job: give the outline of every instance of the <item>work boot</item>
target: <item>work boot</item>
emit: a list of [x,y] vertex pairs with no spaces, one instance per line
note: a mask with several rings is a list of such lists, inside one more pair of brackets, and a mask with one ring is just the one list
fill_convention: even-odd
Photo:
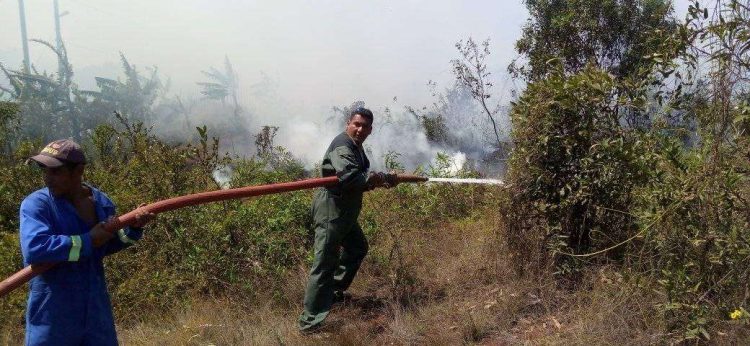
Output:
[[312,335],[320,333],[324,331],[323,325],[324,324],[320,323],[319,324],[312,326],[309,327],[305,329],[301,329],[300,328],[299,333],[304,336]]
[[334,291],[333,305],[334,304],[345,303],[351,301],[352,297],[350,293],[342,291]]

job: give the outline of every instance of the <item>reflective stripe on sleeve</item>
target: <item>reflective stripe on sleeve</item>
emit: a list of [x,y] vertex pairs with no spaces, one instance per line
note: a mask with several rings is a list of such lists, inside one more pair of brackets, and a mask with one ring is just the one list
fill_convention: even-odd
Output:
[[68,261],[77,261],[79,260],[82,243],[81,237],[78,235],[73,235],[75,236],[71,236],[72,245],[69,254]]
[[121,242],[127,244],[134,244],[137,242],[127,236],[124,229],[120,229],[119,231],[118,229],[118,235]]

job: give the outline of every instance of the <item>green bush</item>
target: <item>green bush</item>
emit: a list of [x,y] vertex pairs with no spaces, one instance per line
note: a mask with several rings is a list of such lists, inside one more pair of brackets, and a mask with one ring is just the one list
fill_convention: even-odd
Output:
[[[605,263],[620,265],[625,273],[635,268],[634,276],[659,284],[654,288],[665,296],[658,306],[675,340],[710,338],[712,327],[722,325],[732,311],[748,306],[750,287],[750,221],[747,202],[750,195],[748,134],[743,131],[745,112],[743,107],[734,107],[726,117],[715,116],[727,108],[704,103],[706,98],[694,97],[692,103],[681,105],[700,121],[693,135],[700,141],[686,140],[684,129],[669,127],[671,113],[652,112],[650,127],[637,129],[624,126],[618,114],[632,104],[615,92],[626,88],[605,73],[590,68],[573,75],[555,74],[531,84],[512,109],[514,149],[509,172],[511,203],[502,209],[507,222],[510,249],[520,272],[530,269],[542,275],[557,274],[559,279],[580,279],[575,275],[564,275],[592,269],[592,265]],[[727,119],[734,119],[735,126],[726,128]]]
[[[646,160],[639,135],[620,126],[617,111],[628,105],[615,97],[616,81],[608,74],[594,68],[586,68],[583,72],[568,76],[559,71],[546,79],[530,84],[521,98],[513,104],[512,112],[514,149],[509,165],[508,180],[513,198],[511,213],[508,217],[511,228],[509,242],[519,264],[526,263],[540,269],[555,262],[558,273],[576,272],[582,264],[579,259],[562,254],[581,254],[607,248],[629,237],[633,231],[633,218],[628,215],[632,189],[645,178],[642,168]],[[619,256],[617,252],[607,252],[611,256]]]
[[727,147],[719,147],[725,160],[717,160],[709,151],[710,146],[686,150],[678,139],[661,137],[653,141],[660,149],[653,157],[653,166],[647,183],[636,191],[634,212],[638,217],[642,237],[631,248],[628,262],[658,283],[666,299],[659,307],[663,311],[672,331],[680,331],[685,338],[710,338],[709,327],[729,318],[730,313],[750,304],[750,239],[747,197],[750,193],[750,181],[747,174],[749,166],[741,157],[745,154]]
[[[290,269],[309,265],[311,244],[309,231],[312,190],[295,192],[193,206],[161,214],[147,229],[143,239],[135,246],[111,257],[105,262],[110,292],[119,324],[141,320],[144,311],[172,308],[200,296],[234,296],[252,302],[255,297],[284,297],[285,279]],[[81,141],[90,159],[84,179],[108,194],[117,205],[119,213],[126,213],[141,204],[219,188],[220,184],[213,180],[212,173],[217,167],[232,167],[231,186],[237,187],[298,180],[305,177],[305,169],[285,150],[277,146],[261,157],[242,159],[218,154],[218,139],[209,139],[206,127],[198,128],[197,142],[190,144],[168,144],[156,137],[140,123],[132,124],[120,117],[120,126],[100,125]],[[486,201],[483,187],[404,184],[396,189],[374,191],[367,194],[361,224],[376,245],[395,234],[392,226],[406,224],[427,227],[449,219],[468,216]],[[42,142],[23,142],[16,150],[17,154],[0,165],[2,184],[0,188],[0,210],[17,216],[19,204],[26,195],[42,185],[41,173],[34,167],[23,164],[24,158],[36,153]],[[0,222],[1,275],[7,276],[20,269],[21,259],[17,237],[18,217],[7,217]],[[25,291],[20,288],[0,304],[0,315],[5,316],[0,326],[18,331],[23,322]],[[448,156],[441,156],[430,169],[433,174],[446,175],[452,165]],[[395,156],[390,159],[390,165],[399,166]]]
[[636,129],[625,126],[618,115],[635,104],[642,104],[642,98],[631,101],[618,95],[627,87],[603,72],[589,68],[582,72],[570,75],[555,73],[530,85],[512,109],[514,149],[507,180],[510,184],[511,203],[502,209],[507,222],[509,246],[520,273],[530,269],[539,274],[555,273],[559,279],[580,279],[577,273],[602,263],[616,263],[656,283],[666,299],[657,305],[677,339],[710,338],[709,328],[749,303],[750,281],[750,223],[747,200],[750,195],[747,135],[741,130],[745,117],[743,107],[734,108],[731,115],[737,124],[730,140],[716,135],[721,108],[705,104],[705,98],[695,97],[692,103],[683,105],[699,120],[698,143],[685,139],[684,130],[668,127],[670,113],[651,113],[651,127]]

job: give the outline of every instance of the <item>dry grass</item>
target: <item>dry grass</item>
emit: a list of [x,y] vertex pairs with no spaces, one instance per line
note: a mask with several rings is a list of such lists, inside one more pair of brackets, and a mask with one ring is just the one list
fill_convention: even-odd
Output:
[[151,318],[146,322],[139,323],[119,331],[119,336],[122,343],[126,345],[196,345],[217,344],[224,345],[247,344],[276,344],[280,334],[289,335],[294,329],[293,320],[280,309],[267,306],[259,306],[251,310],[239,309],[230,301],[224,300],[214,300],[212,301],[196,302],[185,308],[177,311],[170,315]]
[[565,345],[613,344],[632,345],[641,345],[665,342],[663,319],[658,315],[654,305],[660,299],[650,291],[627,282],[619,274],[603,269],[596,273],[592,273],[583,282],[591,284],[590,288],[572,292],[558,291],[552,293],[553,303],[544,313],[522,320],[517,329],[517,333],[521,334],[522,339],[542,344]]
[[305,267],[289,273],[279,299],[256,302],[247,306],[226,299],[196,302],[168,314],[155,314],[143,318],[144,322],[130,324],[119,331],[120,341],[126,345],[167,345],[248,344],[252,345],[385,344],[407,345],[424,344],[450,345],[479,342],[504,335],[502,331],[510,328],[509,316],[519,302],[510,292],[514,284],[505,268],[493,230],[499,227],[495,218],[482,217],[449,224],[429,232],[404,229],[393,231],[375,245],[351,290],[354,298],[344,304],[335,306],[327,321],[325,332],[310,336],[301,336],[296,329],[296,318],[301,309],[303,286],[306,279]]
[[[612,270],[605,268],[591,272],[584,280],[588,289],[571,292],[557,289],[552,281],[516,277],[507,258],[504,238],[498,218],[485,213],[429,230],[391,228],[387,235],[377,239],[351,290],[354,299],[334,307],[323,332],[309,336],[300,335],[296,328],[296,319],[300,311],[307,268],[300,267],[289,272],[282,290],[271,299],[244,298],[198,300],[172,311],[145,311],[138,321],[124,321],[117,327],[122,345],[358,345],[455,345],[468,344],[491,345],[523,344],[562,345],[615,344],[632,345],[666,343],[663,320],[652,307],[660,298],[646,287],[640,288]],[[714,342],[718,344],[746,344],[750,337],[747,327],[728,324]],[[18,344],[23,337],[13,333],[0,336],[1,344]]]
[[24,340],[23,330],[22,326],[17,329],[13,330],[3,330],[0,334],[0,345],[22,345]]

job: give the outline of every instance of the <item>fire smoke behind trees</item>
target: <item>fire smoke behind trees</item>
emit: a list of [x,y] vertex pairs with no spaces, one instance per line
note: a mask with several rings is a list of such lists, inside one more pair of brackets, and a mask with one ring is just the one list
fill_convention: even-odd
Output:
[[[73,81],[82,90],[96,90],[95,77],[122,78],[120,51],[144,74],[147,67],[156,66],[165,83],[169,81],[170,89],[152,106],[165,117],[153,125],[163,134],[175,134],[206,123],[212,128],[233,130],[221,136],[227,147],[240,152],[254,153],[246,146],[263,125],[279,126],[277,144],[285,146],[311,164],[319,160],[331,136],[344,128],[342,124],[328,124],[326,119],[335,115],[334,106],[342,107],[360,99],[377,113],[376,133],[368,143],[373,151],[373,161],[382,163],[382,154],[397,150],[408,165],[425,164],[439,150],[457,156],[480,157],[487,151],[485,126],[467,111],[452,110],[443,114],[442,121],[453,137],[436,140],[422,130],[425,123],[439,122],[434,89],[448,96],[454,79],[449,61],[458,57],[453,44],[468,37],[491,39],[493,55],[488,64],[496,79],[495,86],[502,85],[505,67],[515,56],[512,48],[527,15],[522,2],[405,1],[376,3],[269,1],[258,2],[222,1],[167,1],[61,0],[61,34],[74,72]],[[238,103],[243,108],[238,118],[231,102],[205,101],[196,82],[211,82],[202,72],[214,67],[221,70],[226,55],[231,59],[238,81]],[[22,55],[18,29],[18,10],[16,1],[0,1],[0,19],[5,30],[0,30],[0,62],[12,69],[20,68]],[[29,38],[54,42],[56,36],[51,1],[26,1],[26,14]],[[41,45],[31,44],[31,60],[38,70],[56,71],[58,64],[54,54]],[[405,106],[412,106],[423,118],[415,117]],[[425,86],[428,80],[436,80],[437,89]],[[385,122],[386,108],[390,110],[391,122]],[[498,87],[494,96],[501,97]],[[1,77],[0,85],[8,85]]]
[[[172,92],[184,97],[197,96],[196,82],[205,79],[201,72],[211,67],[221,67],[225,54],[233,59],[235,70],[242,79],[241,90],[247,92],[250,86],[258,82],[259,72],[264,71],[278,80],[280,93],[301,108],[329,107],[363,99],[370,105],[385,104],[396,95],[407,104],[418,105],[429,101],[429,92],[422,87],[429,80],[448,81],[452,79],[448,62],[455,57],[454,43],[466,37],[492,37],[498,59],[492,68],[501,72],[514,55],[511,48],[526,15],[521,3],[434,1],[386,1],[367,3],[329,1],[317,2],[287,1],[168,1],[60,0],[61,11],[70,12],[61,19],[62,35],[75,68],[81,71],[91,66],[105,66],[113,62],[118,67],[118,52],[122,52],[139,67],[156,66],[172,81]],[[0,30],[0,61],[13,68],[20,66],[21,57],[17,1],[0,1],[0,20],[5,30]],[[29,37],[54,42],[55,36],[51,1],[26,1],[26,7]],[[39,67],[54,70],[58,63],[52,54],[41,47],[31,45],[31,60]],[[93,80],[77,80],[82,89],[93,88]],[[113,77],[118,70],[112,70],[107,77]]]
[[[409,170],[429,165],[438,153],[445,153],[453,157],[456,172],[466,163],[472,168],[491,173],[497,173],[478,163],[492,152],[494,135],[467,91],[456,84],[442,91],[433,83],[423,87],[433,89],[433,103],[417,108],[413,106],[403,105],[395,98],[388,105],[371,105],[363,101],[358,101],[351,104],[310,109],[296,109],[279,94],[274,80],[266,75],[264,82],[253,86],[252,92],[246,94],[240,103],[241,112],[238,117],[233,116],[235,106],[229,102],[202,99],[198,100],[179,100],[177,107],[174,99],[168,101],[173,105],[160,107],[171,120],[167,122],[154,124],[155,130],[163,136],[178,139],[189,135],[194,125],[207,124],[210,130],[220,133],[224,150],[242,155],[251,155],[255,153],[254,135],[266,126],[278,127],[273,144],[283,146],[300,159],[306,167],[311,168],[320,160],[331,138],[343,130],[348,110],[355,106],[369,106],[375,113],[374,131],[365,144],[374,169],[385,169],[384,158],[388,153],[397,153],[399,161]],[[425,128],[425,119],[442,119],[447,132],[441,136],[429,135]],[[173,114],[176,107],[185,115]],[[501,119],[506,125],[508,119]]]
[[[141,70],[156,65],[164,82],[171,81],[167,96],[175,102],[159,110],[174,115],[174,124],[155,124],[166,132],[174,131],[174,127],[198,126],[200,117],[215,118],[227,105],[208,107],[196,82],[210,82],[202,72],[214,67],[221,71],[225,55],[230,57],[239,80],[239,102],[250,122],[243,124],[251,137],[264,124],[280,126],[277,144],[313,151],[309,143],[302,143],[297,131],[324,142],[326,134],[340,129],[319,129],[333,109],[361,99],[377,113],[388,106],[397,119],[406,104],[418,108],[433,102],[426,81],[435,80],[443,87],[451,85],[450,59],[455,58],[454,43],[469,36],[492,38],[498,54],[492,69],[499,74],[514,54],[510,48],[525,16],[522,4],[503,4],[495,2],[468,3],[447,1],[423,2],[418,1],[366,3],[319,2],[155,1],[103,1],[60,0],[61,12],[68,12],[61,20],[61,34],[75,72],[74,81],[81,90],[96,90],[95,77],[116,78],[120,76],[119,51]],[[6,26],[0,32],[0,62],[12,69],[18,69],[22,58],[18,28],[18,10],[16,1],[0,1],[0,21]],[[29,37],[54,42],[55,36],[51,1],[26,1],[26,12]],[[39,70],[56,71],[57,63],[54,54],[44,47],[31,44],[31,60]],[[267,92],[256,87],[268,80],[273,81],[277,99],[256,94]],[[190,124],[168,108],[191,108],[188,112],[197,116]],[[324,148],[308,155],[317,161]],[[397,97],[400,104],[393,104],[392,97]],[[0,84],[8,85],[1,77]]]

